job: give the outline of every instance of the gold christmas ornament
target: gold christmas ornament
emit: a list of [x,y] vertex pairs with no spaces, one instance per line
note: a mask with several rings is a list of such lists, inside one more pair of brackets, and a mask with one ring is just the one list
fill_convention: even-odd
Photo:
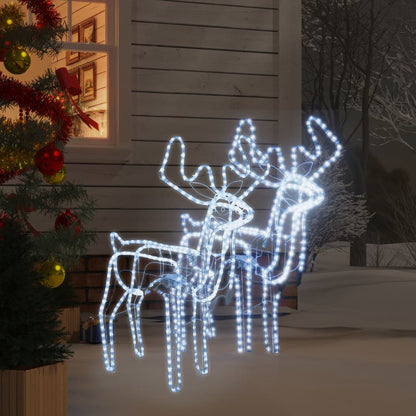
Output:
[[4,65],[9,72],[16,75],[21,74],[25,72],[29,69],[31,63],[31,59],[27,51],[20,47],[13,47],[6,52],[4,58]]
[[45,277],[41,281],[42,285],[49,288],[55,288],[61,285],[65,278],[65,271],[62,265],[58,262],[53,259],[44,262],[38,267],[38,272]]
[[61,184],[64,180],[66,176],[66,168],[64,165],[58,172],[52,175],[43,175],[44,180],[49,184],[53,185],[57,185]]

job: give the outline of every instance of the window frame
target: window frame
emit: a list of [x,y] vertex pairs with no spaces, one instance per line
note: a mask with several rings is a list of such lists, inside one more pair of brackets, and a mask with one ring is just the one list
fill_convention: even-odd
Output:
[[[93,51],[107,54],[108,133],[106,138],[99,138],[77,137],[71,139],[65,148],[65,157],[67,162],[120,162],[129,160],[130,150],[130,99],[124,99],[130,97],[131,91],[130,79],[131,75],[131,22],[131,0],[68,0],[68,16],[72,9],[72,1],[78,1],[89,3],[106,3],[106,9],[106,44],[95,44],[68,42],[63,42],[63,50]],[[68,27],[68,39],[72,41],[72,17],[67,19]]]

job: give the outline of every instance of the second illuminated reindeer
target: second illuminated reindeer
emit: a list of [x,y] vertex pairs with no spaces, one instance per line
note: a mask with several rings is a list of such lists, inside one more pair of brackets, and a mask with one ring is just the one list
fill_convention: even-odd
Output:
[[[247,164],[239,158],[239,145],[242,141],[241,126],[247,123],[251,126],[251,121],[241,122],[229,154],[230,161],[242,174],[246,174],[257,180],[260,185],[276,191],[267,223],[262,227],[241,226],[237,231],[238,237],[234,240],[238,247],[249,255],[240,255],[239,260],[244,268],[251,270],[249,282],[245,282],[246,318],[244,338],[242,332],[242,325],[237,325],[238,351],[251,350],[251,288],[252,280],[260,278],[263,286],[262,311],[264,341],[267,351],[275,353],[279,352],[278,319],[278,310],[281,291],[293,271],[302,272],[305,264],[307,240],[306,225],[306,216],[309,211],[324,201],[324,190],[315,182],[323,172],[331,166],[340,156],[342,148],[337,138],[320,119],[310,116],[306,123],[307,131],[312,141],[312,150],[308,150],[303,146],[294,146],[291,151],[291,166],[287,170],[281,149],[277,147],[269,147],[264,155],[257,147],[254,134],[245,138],[251,149],[255,149],[259,158],[268,160],[267,174],[260,176],[254,169],[247,169]],[[237,317],[242,314],[240,303],[236,301]],[[320,143],[325,145],[324,150]]]

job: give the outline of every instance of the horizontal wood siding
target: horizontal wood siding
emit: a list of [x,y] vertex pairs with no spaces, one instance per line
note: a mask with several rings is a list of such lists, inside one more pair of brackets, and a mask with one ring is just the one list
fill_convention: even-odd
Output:
[[247,2],[241,1],[236,2],[228,1],[222,1],[217,3],[210,1],[205,2],[191,1],[182,1],[142,0],[135,2],[133,9],[133,19],[137,21],[192,25],[198,24],[211,27],[220,27],[263,31],[268,30],[273,30],[273,23],[270,17],[270,9],[273,9],[273,1],[264,2],[263,7],[259,7],[259,1],[251,1]]
[[[278,13],[277,0],[223,0],[219,1],[133,0],[131,15],[132,43],[132,80],[131,95],[132,155],[127,163],[102,163],[90,164],[74,163],[68,167],[68,178],[85,185],[92,197],[96,199],[98,207],[93,226],[98,232],[97,242],[90,250],[90,254],[106,254],[110,252],[109,231],[118,231],[124,238],[146,238],[167,243],[178,243],[181,236],[180,213],[189,209],[196,218],[203,218],[205,208],[193,204],[160,181],[158,172],[169,137],[177,135],[183,137],[186,144],[189,171],[203,163],[213,165],[218,172],[221,165],[227,163],[227,155],[238,121],[242,118],[252,117],[256,124],[259,142],[265,145],[276,143],[277,119],[277,67],[276,24]],[[265,223],[272,192],[260,189],[247,201],[259,209],[257,223]],[[177,165],[171,169],[171,177],[179,180]]]

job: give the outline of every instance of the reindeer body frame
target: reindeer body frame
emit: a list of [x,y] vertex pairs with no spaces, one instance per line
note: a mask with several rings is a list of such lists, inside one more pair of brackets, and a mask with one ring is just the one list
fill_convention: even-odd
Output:
[[[237,229],[250,222],[254,215],[253,211],[241,198],[227,192],[227,176],[229,172],[237,173],[240,178],[248,175],[241,175],[233,166],[225,165],[222,170],[223,184],[221,189],[216,188],[211,168],[205,165],[200,166],[192,177],[188,178],[184,172],[185,147],[181,138],[173,137],[168,144],[160,172],[161,178],[170,186],[195,203],[207,206],[207,212],[204,220],[200,222],[202,229],[199,235],[198,243],[195,249],[186,245],[196,234],[186,232],[179,246],[167,245],[147,240],[121,240],[116,233],[110,234],[114,253],[109,263],[105,290],[99,313],[105,365],[108,371],[115,371],[114,352],[114,320],[120,307],[126,301],[134,349],[137,356],[141,357],[144,353],[140,327],[140,308],[144,295],[153,289],[163,296],[166,313],[166,327],[168,374],[168,383],[172,391],[178,391],[181,387],[181,369],[180,356],[186,345],[186,339],[184,325],[184,300],[189,294],[192,298],[193,306],[194,362],[201,373],[206,373],[208,369],[206,338],[213,335],[212,319],[208,306],[215,296],[224,272],[225,257],[235,245],[233,241]],[[196,197],[172,183],[165,175],[165,168],[170,154],[171,146],[178,141],[181,146],[181,171],[183,179],[192,184],[204,170],[208,175],[213,196],[204,200],[200,196]],[[142,278],[140,264],[143,259],[157,261],[161,267],[159,277],[146,287]],[[130,285],[126,285],[120,277],[116,262],[120,256],[133,256],[133,265]],[[112,275],[124,291],[113,310],[109,312],[109,291],[113,281]],[[200,363],[197,336],[197,310],[199,306],[202,320],[202,364]],[[114,243],[116,239],[124,245],[133,246],[133,250],[118,251]],[[258,182],[256,178],[245,193],[246,194],[255,188]],[[164,271],[169,266],[169,272]]]
[[[251,277],[255,275],[254,270],[259,270],[263,287],[262,304],[262,315],[265,347],[268,352],[278,353],[279,349],[278,320],[278,307],[282,288],[293,271],[303,272],[306,256],[306,235],[305,222],[308,211],[322,203],[324,199],[324,190],[317,185],[314,181],[340,156],[342,148],[338,140],[320,119],[310,116],[306,123],[308,132],[311,136],[315,152],[309,152],[302,146],[294,146],[291,152],[292,166],[290,170],[286,169],[281,149],[277,147],[268,147],[266,154],[269,165],[268,169],[271,174],[259,178],[253,170],[247,173],[252,176],[257,177],[260,183],[268,188],[277,189],[266,227],[262,229],[246,226],[239,228],[236,244],[250,254],[242,257],[245,267],[251,269]],[[319,161],[322,156],[322,150],[314,129],[314,124],[319,127],[335,148],[334,153],[324,161],[320,167],[313,172],[313,164]],[[230,161],[236,168],[246,172],[246,166],[241,164],[235,157],[235,145],[229,152]],[[246,349],[251,350],[251,322],[246,324],[245,333]],[[298,164],[298,155],[304,156],[308,161],[309,172],[303,174],[299,171],[304,167],[304,163]],[[254,260],[265,253],[270,260],[266,265],[260,264]],[[246,289],[246,303],[251,309],[251,283]],[[252,148],[257,148],[254,136],[249,139]],[[270,160],[273,154],[277,160],[276,165],[272,166]],[[300,253],[296,263],[296,251]],[[285,258],[281,259],[281,253],[285,253]],[[237,310],[237,316],[241,314],[242,310]],[[240,307],[236,301],[236,309]]]

